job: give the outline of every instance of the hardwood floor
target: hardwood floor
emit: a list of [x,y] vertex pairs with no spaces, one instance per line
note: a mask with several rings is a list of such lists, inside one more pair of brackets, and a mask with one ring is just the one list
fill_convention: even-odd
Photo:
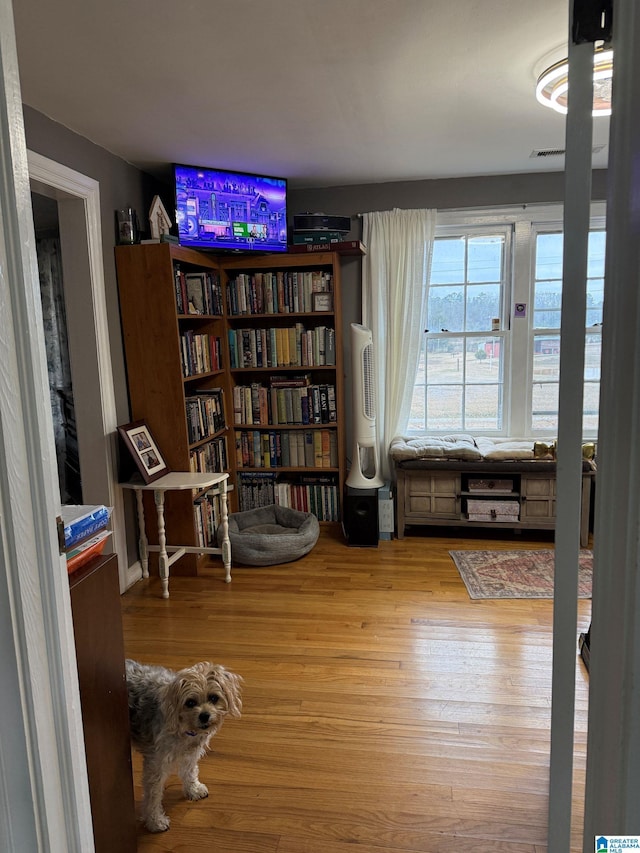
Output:
[[[447,551],[451,549],[552,547],[551,539],[505,535],[495,540],[478,531],[475,538],[436,538],[430,531],[363,549],[347,548],[338,525],[324,526],[318,544],[304,559],[280,567],[234,568],[232,584],[224,585],[221,565],[196,578],[171,577],[169,600],[162,600],[157,577],[139,583],[122,597],[126,655],[178,669],[204,659],[222,663],[245,677],[243,718],[226,722],[201,765],[200,779],[209,786],[210,798],[193,804],[183,799],[177,777],[171,779],[164,797],[172,828],[162,835],[139,831],[139,852],[254,853],[541,853],[546,850],[551,674],[552,600],[471,601]],[[572,851],[581,852],[588,676],[576,651],[576,776]],[[588,629],[591,600],[579,601],[579,631]],[[136,802],[141,802],[140,760],[134,757]]]

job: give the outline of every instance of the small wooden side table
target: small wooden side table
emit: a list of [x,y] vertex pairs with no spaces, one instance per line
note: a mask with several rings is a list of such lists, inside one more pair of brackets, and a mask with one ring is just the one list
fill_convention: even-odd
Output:
[[[148,578],[148,552],[159,552],[159,572],[162,584],[162,598],[169,598],[168,586],[170,566],[186,553],[209,554],[221,554],[225,572],[225,582],[231,582],[231,546],[228,531],[228,512],[227,489],[228,473],[209,473],[171,472],[148,484],[134,480],[121,484],[123,488],[131,489],[136,492],[137,512],[139,532],[139,550],[143,573],[143,577]],[[194,490],[220,496],[222,538],[221,547],[167,545],[164,512],[165,492],[172,490]],[[149,545],[146,534],[143,501],[143,491],[153,491],[157,513],[158,545]]]

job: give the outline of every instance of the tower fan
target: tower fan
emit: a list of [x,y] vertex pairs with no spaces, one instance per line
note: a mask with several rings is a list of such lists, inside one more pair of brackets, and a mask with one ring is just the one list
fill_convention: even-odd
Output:
[[379,473],[379,453],[377,437],[376,416],[375,365],[372,332],[362,324],[351,323],[352,380],[353,388],[353,427],[354,443],[351,467],[346,482],[347,487],[355,489],[375,489],[383,486],[384,482]]

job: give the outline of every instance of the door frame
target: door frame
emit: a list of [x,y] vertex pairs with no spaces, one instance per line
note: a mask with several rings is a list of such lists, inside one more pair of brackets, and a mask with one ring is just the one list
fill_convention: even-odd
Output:
[[11,0],[0,0],[0,277],[0,541],[0,749],[0,849],[84,853],[94,848],[66,560],[58,548],[56,518],[61,508],[49,394],[39,282],[13,16]]
[[[80,354],[75,360],[71,351],[71,369],[77,412],[78,440],[84,502],[91,504],[104,504],[112,508],[113,549],[118,557],[120,591],[124,592],[140,575],[135,566],[132,578],[128,568],[124,498],[117,477],[117,417],[105,291],[101,228],[100,190],[98,181],[28,149],[27,156],[32,190],[58,200],[65,293],[82,294],[82,300],[66,299],[70,347],[77,348]],[[64,247],[73,239],[73,253]],[[73,347],[73,338],[82,338],[77,347]],[[88,277],[90,287],[85,286]],[[102,435],[105,442],[100,446]]]

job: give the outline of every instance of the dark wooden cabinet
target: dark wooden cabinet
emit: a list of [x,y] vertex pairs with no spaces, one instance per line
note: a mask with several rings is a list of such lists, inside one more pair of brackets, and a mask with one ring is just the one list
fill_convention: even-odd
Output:
[[133,789],[127,694],[124,664],[124,650],[117,559],[115,555],[94,558],[70,576],[69,580],[91,805],[96,853],[136,853],[137,833]]

